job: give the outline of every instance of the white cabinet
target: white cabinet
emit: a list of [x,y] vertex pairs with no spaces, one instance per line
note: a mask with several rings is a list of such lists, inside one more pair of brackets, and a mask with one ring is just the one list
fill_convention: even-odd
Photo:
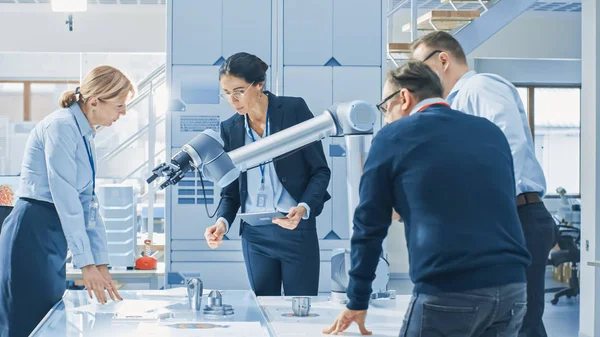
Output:
[[332,0],[286,0],[281,2],[283,5],[283,23],[284,27],[283,32],[283,59],[284,65],[310,65],[321,66],[325,65],[332,56],[333,50],[332,44],[333,28],[332,18],[333,16],[333,4]]
[[186,64],[213,65],[221,57],[222,51],[222,4],[221,0],[202,1],[194,0],[178,0],[173,2],[172,6],[173,10],[172,31],[172,64]]

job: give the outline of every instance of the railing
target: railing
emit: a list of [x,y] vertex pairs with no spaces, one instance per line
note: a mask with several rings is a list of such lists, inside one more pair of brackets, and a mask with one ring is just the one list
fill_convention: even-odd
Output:
[[[166,67],[164,64],[152,72],[138,83],[138,92],[135,99],[134,99],[126,105],[128,110],[138,106],[146,99],[148,99],[148,124],[144,125],[136,132],[100,158],[98,163],[102,163],[113,159],[146,134],[148,134],[147,159],[148,159],[122,177],[117,180],[121,183],[132,178],[145,167],[150,171],[154,168],[155,158],[163,154],[167,150],[163,148],[159,151],[155,153],[156,133],[156,127],[166,121],[166,115],[156,116],[155,90],[166,82]],[[154,220],[154,216],[155,190],[152,185],[146,187],[146,192],[137,201],[147,200],[148,204],[148,235],[147,239],[152,240]],[[99,128],[96,132],[101,132],[103,128]]]

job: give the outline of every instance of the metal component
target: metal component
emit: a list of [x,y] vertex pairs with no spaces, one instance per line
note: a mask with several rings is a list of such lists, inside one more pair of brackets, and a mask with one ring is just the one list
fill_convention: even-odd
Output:
[[223,304],[222,299],[222,294],[218,291],[214,290],[209,293],[208,299],[208,304],[204,308],[204,316],[211,318],[217,318],[225,316],[229,316],[235,314],[232,306],[227,304]]
[[201,305],[203,289],[203,285],[201,280],[197,277],[193,277],[186,280],[187,292],[189,302],[189,306],[191,310],[196,311],[201,311]]
[[[348,218],[351,222],[354,217],[354,211],[359,203],[359,186],[364,166],[370,147],[372,140],[372,135],[352,135],[345,137],[346,153],[346,159],[347,175],[346,180],[347,186],[348,208]],[[352,237],[352,226],[350,226],[349,236]]]
[[397,69],[399,66],[399,65],[395,60],[391,54],[391,53],[388,52],[388,59],[392,61],[392,62],[395,66]]
[[480,4],[484,9],[485,10],[481,13],[483,14],[487,12],[488,10],[488,8],[482,0],[478,0],[478,1]]
[[313,142],[318,141],[330,135],[337,133],[336,123],[331,113],[326,112],[311,119],[281,131],[230,152],[228,154],[236,167],[243,172],[262,163],[302,147]]
[[418,13],[417,0],[411,0],[411,42],[414,42],[418,37],[418,28],[417,23]]
[[458,33],[454,34],[455,37],[462,46],[464,51],[467,56],[487,40],[519,16],[535,3],[537,0],[515,0],[511,1],[504,0],[500,1],[496,1],[493,6],[489,8],[485,15],[485,19],[481,18],[473,21]]
[[453,4],[453,0],[450,0],[449,2],[451,6],[452,6],[455,11],[459,11],[458,10],[454,3]]
[[310,312],[311,302],[311,298],[309,297],[293,297],[292,300],[292,308],[294,315],[302,317],[308,316]]
[[[344,303],[346,291],[349,281],[349,274],[351,259],[350,254],[350,250],[346,249],[336,249],[332,251],[331,264],[331,282],[332,300],[338,303]],[[381,257],[380,257],[375,274],[375,279],[372,284],[372,293],[388,292],[387,287],[389,279],[389,265],[387,261]]]
[[150,183],[161,176],[167,179],[160,185],[161,189],[179,182],[187,172],[193,169],[200,169],[205,178],[216,182],[220,187],[225,187],[237,179],[240,173],[257,166],[265,162],[299,149],[305,146],[329,136],[370,135],[372,134],[377,115],[375,107],[363,101],[353,101],[336,104],[318,116],[227,153],[223,152],[223,142],[218,134],[210,129],[204,131],[182,147],[182,150],[175,154],[169,164],[163,163],[152,170],[152,174],[146,181]]
[[405,0],[402,2],[390,11],[387,15],[388,19],[390,17],[396,12],[402,8],[409,0]]
[[215,306],[217,307],[221,307],[222,305],[222,296],[220,292],[215,290],[211,291],[208,297],[208,306],[211,307]]
[[394,290],[387,290],[389,291],[379,292],[373,292],[370,297],[372,300],[381,299],[396,299],[396,291]]
[[430,17],[428,21],[431,27],[432,27],[434,31],[438,31],[438,29],[433,22],[431,18]]

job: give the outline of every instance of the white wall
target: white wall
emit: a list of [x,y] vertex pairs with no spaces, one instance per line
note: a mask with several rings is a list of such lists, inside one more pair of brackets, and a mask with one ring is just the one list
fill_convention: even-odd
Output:
[[166,7],[159,5],[89,5],[87,12],[74,14],[74,31],[69,31],[65,22],[67,18],[67,13],[55,13],[51,11],[50,4],[24,4],[18,5],[0,4],[0,52],[113,52],[164,52],[166,44]]

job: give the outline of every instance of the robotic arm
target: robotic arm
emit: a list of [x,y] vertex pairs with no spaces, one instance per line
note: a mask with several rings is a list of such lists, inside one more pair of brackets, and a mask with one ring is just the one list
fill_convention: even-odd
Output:
[[304,122],[227,153],[223,149],[223,143],[219,135],[211,130],[206,130],[194,138],[173,156],[170,163],[163,163],[152,170],[153,175],[146,180],[150,183],[159,177],[163,177],[164,181],[159,185],[161,189],[177,184],[187,172],[193,169],[200,169],[206,178],[216,182],[221,187],[225,187],[237,179],[240,173],[272,159],[329,136],[339,137],[353,135],[371,135],[376,118],[376,113],[372,106],[363,101],[351,101],[353,102],[336,104],[320,115]]
[[[359,202],[359,186],[363,165],[369,148],[377,113],[373,106],[363,101],[352,101],[333,105],[318,116],[247,145],[226,153],[223,142],[218,134],[212,130],[206,130],[194,138],[172,157],[170,163],[163,163],[153,169],[152,176],[147,179],[148,184],[160,177],[164,179],[160,184],[160,189],[176,184],[184,177],[185,173],[196,168],[208,179],[215,182],[221,187],[225,187],[237,179],[240,173],[326,137],[345,137],[346,148],[348,204],[349,220],[353,219],[354,211]],[[344,302],[346,288],[348,284],[349,255],[348,249],[335,252],[332,258],[332,291],[336,301]],[[373,287],[375,298],[386,292],[389,278],[389,265],[384,259],[380,259]],[[352,231],[352,221],[350,221],[350,234]]]

